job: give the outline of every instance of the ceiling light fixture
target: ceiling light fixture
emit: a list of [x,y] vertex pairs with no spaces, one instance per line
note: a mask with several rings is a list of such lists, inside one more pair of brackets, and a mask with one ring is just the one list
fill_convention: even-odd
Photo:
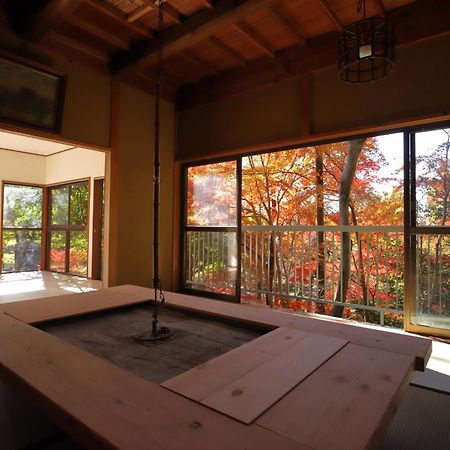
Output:
[[363,19],[352,23],[344,28],[340,36],[338,44],[339,58],[339,78],[348,83],[369,83],[383,78],[391,72],[394,66],[395,49],[394,46],[394,33],[393,26],[385,19],[381,17],[376,17],[366,18],[366,13],[365,0],[357,0],[357,12],[360,13],[363,9]]

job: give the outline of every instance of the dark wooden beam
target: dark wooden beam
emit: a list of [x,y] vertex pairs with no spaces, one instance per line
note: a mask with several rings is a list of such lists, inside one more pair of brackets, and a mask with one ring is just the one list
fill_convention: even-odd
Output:
[[213,36],[209,38],[209,42],[218,50],[224,55],[228,57],[234,61],[238,64],[242,66],[245,66],[247,62],[243,56],[237,52],[217,38]]
[[219,0],[214,3],[214,8],[205,8],[183,20],[180,24],[169,28],[154,39],[148,39],[135,45],[133,49],[127,52],[118,52],[111,58],[110,69],[113,74],[126,70],[141,61],[147,64],[153,63],[156,59],[159,50],[164,47],[166,56],[182,50],[214,35],[221,29],[239,22],[252,13],[271,6],[279,0]]
[[22,0],[20,1],[10,1],[7,6],[9,20],[16,34],[27,41],[36,42],[52,31],[69,16],[76,10],[83,0],[36,0],[32,2],[28,0]]
[[128,22],[134,22],[150,12],[154,9],[154,5],[153,5],[145,3],[140,6],[127,15],[127,18]]
[[280,14],[278,10],[274,7],[273,7],[269,10],[271,14],[280,24],[281,24],[286,31],[287,31],[297,40],[299,44],[303,45],[307,44],[305,39],[298,31],[296,27],[292,25],[290,21],[285,17]]
[[67,18],[67,22],[82,30],[107,42],[119,48],[126,50],[130,48],[129,44],[119,36],[115,34],[109,32],[96,25],[93,23],[74,15],[72,15]]
[[[297,45],[277,51],[274,58],[263,57],[256,60],[247,62],[247,67],[234,68],[224,71],[218,77],[206,77],[194,85],[187,85],[180,88],[177,95],[177,109],[186,109],[247,90],[277,82],[305,74],[337,64],[336,49],[338,33],[334,31],[325,35],[308,40],[308,44],[301,47]],[[386,17],[395,26],[397,47],[434,37],[450,34],[450,2],[446,0],[434,0],[430,2],[415,2],[387,12]]]

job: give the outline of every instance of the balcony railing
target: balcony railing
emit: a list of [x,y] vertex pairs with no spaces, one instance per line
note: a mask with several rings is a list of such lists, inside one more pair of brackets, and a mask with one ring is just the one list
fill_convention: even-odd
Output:
[[[345,316],[378,322],[383,325],[387,317],[391,324],[401,323],[403,311],[404,284],[403,279],[403,226],[244,226],[242,240],[242,295],[250,301],[264,301],[270,305],[276,303],[283,307],[328,313],[333,306],[345,306]],[[342,259],[342,244],[345,233],[350,241],[348,290],[345,292]]]

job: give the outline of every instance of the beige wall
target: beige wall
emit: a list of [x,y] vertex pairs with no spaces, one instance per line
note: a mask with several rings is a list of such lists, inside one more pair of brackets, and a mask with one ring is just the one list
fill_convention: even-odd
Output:
[[299,118],[301,114],[301,95],[299,78],[296,78],[229,97],[188,110],[177,113],[177,157],[185,158],[222,150],[236,148],[298,136],[300,129]]
[[[117,284],[131,283],[146,286],[152,286],[152,248],[153,209],[152,202],[153,190],[152,186],[153,160],[153,145],[154,101],[153,97],[122,84],[120,91],[120,118],[118,154],[118,212],[119,216],[117,244]],[[173,197],[173,160],[174,138],[174,106],[163,101],[161,105],[161,172],[160,255],[161,277],[163,288],[170,289],[172,280],[172,219]]]
[[[346,85],[338,80],[336,67],[314,72],[312,78],[311,103],[311,114],[312,130],[314,134],[348,129],[356,127],[409,119],[424,115],[450,112],[450,58],[443,56],[449,54],[450,35],[414,44],[398,49],[395,71],[387,78],[365,86]],[[257,145],[300,136],[302,109],[309,106],[301,104],[300,78],[290,80],[239,94],[178,113],[177,118],[178,136],[177,157],[181,159],[249,146]]]

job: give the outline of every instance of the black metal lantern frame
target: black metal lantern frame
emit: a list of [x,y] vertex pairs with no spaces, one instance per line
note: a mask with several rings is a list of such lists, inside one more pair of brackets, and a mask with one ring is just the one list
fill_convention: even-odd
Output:
[[363,19],[353,23],[344,28],[339,40],[338,48],[339,52],[339,77],[344,81],[350,83],[369,83],[385,77],[391,72],[394,66],[395,50],[394,33],[393,26],[383,18],[377,17]]

